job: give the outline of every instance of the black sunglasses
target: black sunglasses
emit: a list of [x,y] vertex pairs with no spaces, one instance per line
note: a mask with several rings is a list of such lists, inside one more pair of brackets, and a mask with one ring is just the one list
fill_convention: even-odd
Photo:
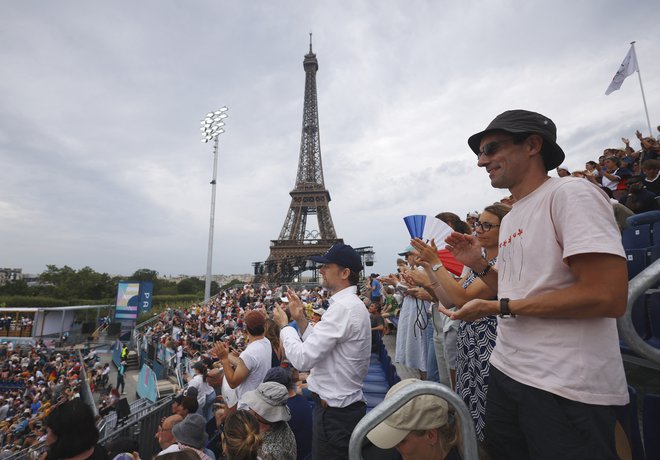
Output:
[[479,152],[479,156],[484,155],[488,156],[492,155],[498,151],[503,145],[507,143],[514,143],[516,139],[510,138],[498,141],[494,141],[484,145],[483,147]]

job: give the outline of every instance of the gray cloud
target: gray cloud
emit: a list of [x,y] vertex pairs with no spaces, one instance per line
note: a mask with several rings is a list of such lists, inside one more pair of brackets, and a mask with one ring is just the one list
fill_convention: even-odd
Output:
[[297,2],[194,2],[158,1],[97,3],[67,0],[58,2],[14,2],[0,16],[0,97],[0,216],[1,264],[38,272],[50,263],[126,274],[145,266],[165,274],[200,273],[205,271],[212,158],[212,147],[199,141],[199,120],[208,111],[228,104],[230,116],[220,142],[214,271],[220,273],[249,272],[253,261],[264,259],[284,220],[294,182],[299,151],[304,76],[302,61],[311,29],[320,66],[317,82],[325,179],[333,199],[330,205],[338,234],[356,246],[373,244],[377,252],[376,272],[388,272],[407,237],[401,216],[450,210],[462,215],[498,199],[507,192],[492,189],[465,142],[469,135],[484,127],[498,112],[519,106],[547,113],[557,123],[568,166],[573,169],[646,126],[636,76],[628,78],[620,91],[604,97],[604,92],[632,40],[636,40],[653,126],[660,122],[660,62],[656,59],[660,36],[656,23],[660,5],[648,0],[633,6],[619,2],[472,2],[468,4],[426,1],[338,2],[302,6]]

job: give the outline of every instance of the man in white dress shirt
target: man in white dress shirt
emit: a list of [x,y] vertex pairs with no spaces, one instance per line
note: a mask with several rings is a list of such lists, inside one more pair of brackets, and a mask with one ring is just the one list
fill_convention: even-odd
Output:
[[311,371],[307,381],[316,401],[313,414],[312,459],[348,459],[348,446],[353,429],[366,412],[362,385],[369,368],[371,340],[369,314],[364,304],[357,295],[357,286],[362,265],[360,257],[352,247],[344,244],[336,244],[322,256],[312,256],[311,260],[323,264],[320,269],[324,286],[332,293],[327,311],[315,327],[310,327],[304,312],[304,306],[292,290],[288,292],[289,302],[288,307],[292,317],[300,327],[300,334],[292,327],[288,327],[287,315],[278,305],[274,312],[274,320],[282,329],[280,335],[287,357],[296,369]]

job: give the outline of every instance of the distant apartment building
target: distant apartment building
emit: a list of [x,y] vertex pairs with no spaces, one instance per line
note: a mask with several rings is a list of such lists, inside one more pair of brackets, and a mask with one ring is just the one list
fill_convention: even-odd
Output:
[[10,282],[17,281],[23,279],[22,268],[0,268],[0,286],[3,286]]

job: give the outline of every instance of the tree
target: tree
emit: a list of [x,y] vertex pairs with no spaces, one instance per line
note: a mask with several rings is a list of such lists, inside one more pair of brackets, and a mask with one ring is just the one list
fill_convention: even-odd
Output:
[[4,286],[0,286],[0,295],[29,295],[29,288],[27,284],[24,280],[17,280],[6,283]]
[[90,299],[95,300],[109,297],[113,297],[116,291],[116,286],[113,279],[106,273],[98,273],[89,267],[85,267],[77,271],[66,265],[60,269],[55,265],[47,265],[47,270],[39,276],[40,282],[49,284],[49,286],[42,287],[39,291],[57,298],[64,299]]
[[158,279],[158,272],[150,269],[142,268],[135,271],[131,277],[130,276],[131,281],[150,281],[155,284]]
[[191,278],[187,278],[180,281],[177,285],[177,293],[180,294],[191,294],[195,292],[195,287],[194,283]]

